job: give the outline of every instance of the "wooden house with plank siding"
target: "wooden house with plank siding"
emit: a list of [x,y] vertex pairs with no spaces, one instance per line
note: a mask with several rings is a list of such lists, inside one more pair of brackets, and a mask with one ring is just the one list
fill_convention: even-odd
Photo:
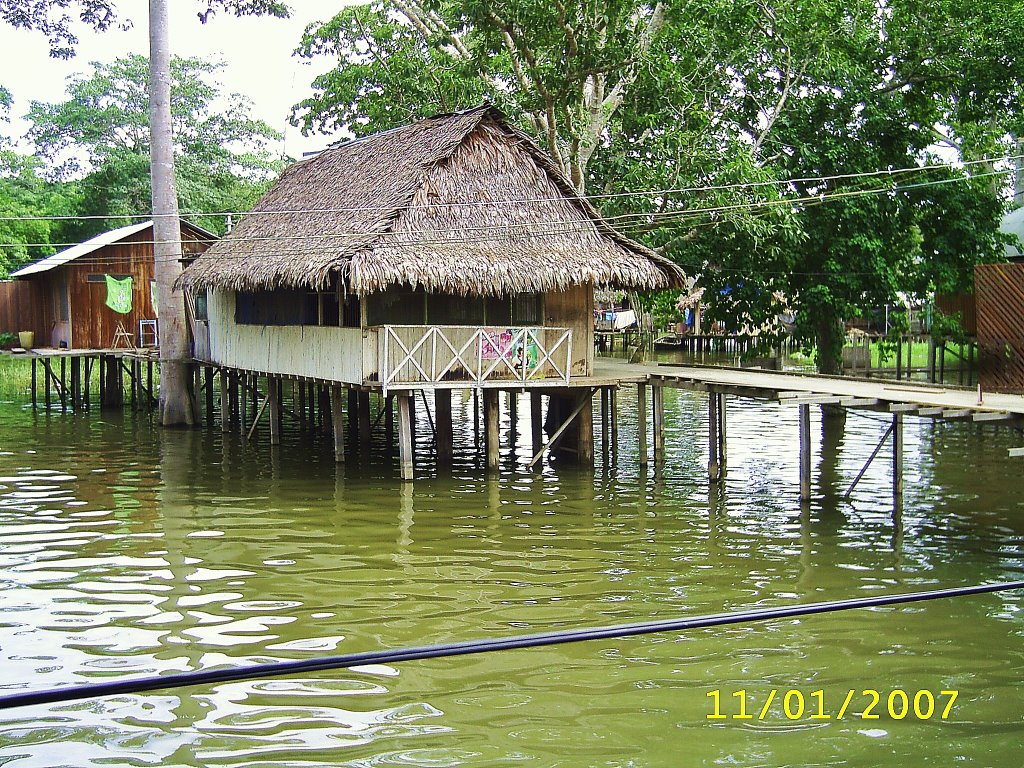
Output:
[[196,357],[218,367],[406,396],[412,390],[482,389],[585,388],[593,369],[593,297],[595,287],[647,290],[681,286],[686,278],[677,265],[613,229],[584,197],[580,197],[543,150],[490,106],[432,118],[342,144],[292,166],[235,229],[189,266],[178,281],[207,312],[197,312]]
[[[36,297],[43,297],[43,308],[32,306],[31,310],[44,316],[42,335],[37,334],[34,346],[76,349],[105,349],[111,347],[119,323],[138,342],[139,322],[156,320],[157,313],[153,303],[151,286],[154,279],[153,225],[151,221],[144,221],[105,232],[89,240],[25,266],[12,273],[12,279],[34,283]],[[188,222],[181,221],[182,253],[187,259],[204,252],[217,236]],[[131,277],[131,310],[121,314],[107,306],[107,276],[123,281]]]

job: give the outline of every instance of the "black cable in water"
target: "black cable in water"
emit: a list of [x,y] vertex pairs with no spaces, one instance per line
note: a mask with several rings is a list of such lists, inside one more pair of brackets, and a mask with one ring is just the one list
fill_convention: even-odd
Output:
[[591,640],[608,639],[671,631],[687,630],[864,608],[887,606],[942,598],[966,596],[1008,590],[1024,589],[1024,580],[930,591],[785,606],[611,626],[566,630],[494,639],[485,639],[391,650],[374,651],[310,659],[242,666],[218,670],[210,670],[135,678],[111,682],[62,687],[54,689],[0,696],[0,710],[36,704],[45,704],[114,695],[132,694],[156,690],[339,669],[374,664],[390,664],[409,660],[440,658],[496,651],[530,648]]

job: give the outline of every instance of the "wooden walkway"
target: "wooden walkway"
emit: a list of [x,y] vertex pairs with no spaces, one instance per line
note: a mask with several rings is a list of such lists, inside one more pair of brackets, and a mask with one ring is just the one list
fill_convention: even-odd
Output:
[[[851,492],[890,436],[894,503],[900,504],[903,485],[903,417],[909,415],[935,419],[1024,425],[1024,396],[929,384],[746,369],[649,363],[635,364],[605,358],[595,361],[595,377],[618,378],[621,384],[633,383],[637,386],[640,423],[647,424],[647,386],[651,388],[654,453],[655,465],[664,460],[664,414],[662,390],[667,387],[709,393],[708,433],[709,451],[708,475],[711,482],[722,480],[726,465],[726,396],[733,396],[770,401],[799,407],[800,495],[805,502],[811,496],[811,477],[810,406],[814,404],[891,413],[892,422],[847,493]],[[641,464],[647,461],[646,428],[639,432]],[[1024,457],[1024,447],[1010,449],[1009,456]],[[602,396],[602,420],[606,419],[606,400]]]
[[957,418],[972,417],[977,421],[1006,420],[1024,416],[1024,395],[982,392],[979,399],[979,390],[912,382],[899,382],[882,379],[863,379],[712,366],[684,366],[664,364],[632,364],[604,358],[595,362],[595,377],[600,379],[617,378],[623,382],[642,382],[698,391],[716,392],[792,404],[805,403],[835,404],[850,407],[868,407],[940,418]]

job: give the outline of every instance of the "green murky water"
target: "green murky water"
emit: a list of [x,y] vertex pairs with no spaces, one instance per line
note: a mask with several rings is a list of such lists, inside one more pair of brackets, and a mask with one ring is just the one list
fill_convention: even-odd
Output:
[[[421,406],[417,482],[400,488],[395,462],[381,454],[337,469],[327,439],[292,426],[280,451],[212,431],[160,432],[144,414],[35,414],[16,402],[0,406],[0,693],[141,675],[757,607],[959,585],[1024,577],[1021,463],[1005,457],[1021,434],[907,418],[905,504],[894,516],[886,461],[874,464],[848,503],[838,500],[887,425],[878,414],[848,416],[843,433],[815,422],[815,501],[802,511],[797,498],[796,410],[735,399],[729,403],[729,470],[721,489],[706,484],[706,400],[694,394],[667,392],[669,461],[660,473],[638,468],[632,390],[623,390],[618,461],[600,454],[593,475],[559,465],[527,473],[528,399],[521,401],[521,446],[506,450],[500,476],[485,476],[471,426],[457,434],[457,462],[450,476],[437,477]],[[1024,759],[1024,594],[1005,593],[909,606],[345,671],[35,707],[0,713],[0,765],[365,766],[578,766],[970,764],[1017,767]],[[751,719],[708,719],[718,689],[724,715],[737,714],[736,690],[745,690]],[[895,718],[886,705],[893,689],[908,691],[908,716]],[[935,696],[935,713],[924,721],[913,713],[918,690]],[[806,710],[791,719],[783,697],[800,691]],[[871,701],[864,689],[879,690],[878,720],[859,717]],[[959,692],[943,720],[944,690]],[[856,691],[842,720],[835,717],[850,690]],[[760,716],[773,688],[778,699]]]

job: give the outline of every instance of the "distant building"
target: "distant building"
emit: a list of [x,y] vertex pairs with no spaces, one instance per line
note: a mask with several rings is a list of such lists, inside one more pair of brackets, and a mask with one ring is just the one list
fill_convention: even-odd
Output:
[[[144,221],[105,232],[91,239],[16,270],[10,277],[27,284],[13,299],[23,305],[18,311],[26,317],[36,317],[42,326],[36,332],[35,345],[84,349],[102,349],[111,347],[119,323],[137,341],[141,321],[156,320],[157,314],[153,299],[154,265],[153,226],[151,221]],[[182,251],[186,259],[202,253],[216,239],[216,235],[182,220],[181,225]],[[111,308],[111,287],[107,280],[114,280],[126,313]]]

